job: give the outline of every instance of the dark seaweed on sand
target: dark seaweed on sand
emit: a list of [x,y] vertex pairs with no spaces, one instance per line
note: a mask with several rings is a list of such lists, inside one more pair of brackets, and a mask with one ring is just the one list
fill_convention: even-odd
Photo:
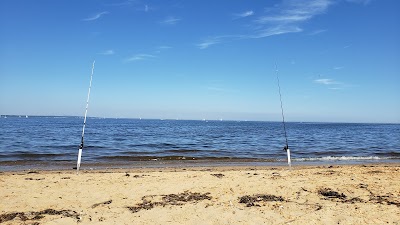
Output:
[[34,212],[18,212],[10,213],[0,214],[0,223],[6,222],[14,219],[18,217],[21,221],[34,220],[38,220],[44,218],[44,215],[61,215],[67,217],[71,217],[76,219],[79,220],[79,215],[77,212],[69,210],[61,210],[47,209],[42,211]]
[[[335,201],[336,198],[338,202],[346,203],[350,203],[354,204],[355,203],[376,203],[381,204],[394,205],[398,207],[400,207],[400,202],[395,201],[388,195],[383,196],[381,195],[375,195],[370,191],[371,194],[369,200],[364,200],[358,197],[356,197],[348,199],[346,195],[342,193],[340,194],[337,192],[329,188],[323,188],[318,191],[318,195],[319,194],[329,199]],[[367,189],[368,185],[364,184],[362,184],[358,187]]]
[[149,210],[157,206],[161,206],[164,207],[168,205],[182,205],[187,202],[196,202],[204,200],[211,200],[212,198],[209,193],[202,194],[200,193],[194,193],[186,191],[185,192],[177,194],[161,195],[162,197],[162,201],[158,202],[153,202],[145,199],[149,196],[143,196],[142,198],[142,202],[135,205],[136,206],[131,206],[127,207],[130,211],[134,213],[138,212],[143,209]]
[[260,202],[277,201],[281,201],[279,202],[285,201],[283,197],[279,196],[272,195],[266,194],[256,194],[258,195],[249,196],[251,195],[246,195],[239,198],[239,203],[247,204],[246,205],[247,207],[256,206],[261,206],[259,205],[254,203]]
[[347,196],[342,193],[340,195],[338,192],[331,190],[333,189],[327,188],[323,188],[319,190],[318,193],[319,194],[328,198],[332,198],[345,199],[346,197]]
[[112,200],[110,200],[103,202],[94,204],[93,203],[92,208],[95,208],[101,205],[107,205],[112,203]]
[[220,173],[216,174],[210,174],[213,176],[218,177],[216,178],[221,178],[225,176],[224,174]]

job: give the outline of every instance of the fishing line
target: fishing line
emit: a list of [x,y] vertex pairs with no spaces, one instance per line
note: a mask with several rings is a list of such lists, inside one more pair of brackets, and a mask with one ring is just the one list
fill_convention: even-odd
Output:
[[95,61],[93,61],[91,74],[89,88],[87,98],[86,107],[84,117],[84,121],[82,130],[81,143],[79,147],[78,157],[77,162],[77,173],[79,172],[81,161],[82,152],[84,145],[84,134],[86,123],[87,114],[88,110],[89,101],[91,88],[93,75],[94,71]]
[[284,114],[282,98],[281,91],[280,82],[278,72],[278,67],[276,63],[275,64],[275,69],[277,80],[279,93],[280,101],[281,111],[282,119],[282,123],[283,125],[285,138],[286,144],[283,149],[284,150],[288,151],[287,152],[288,163],[291,168],[291,163],[290,150],[288,145],[288,141],[286,127]]

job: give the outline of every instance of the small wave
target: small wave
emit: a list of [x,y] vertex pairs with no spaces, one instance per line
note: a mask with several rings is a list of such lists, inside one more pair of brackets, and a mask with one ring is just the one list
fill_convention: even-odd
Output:
[[296,161],[350,161],[369,160],[380,160],[393,159],[397,159],[393,157],[387,157],[369,156],[328,156],[326,157],[319,157],[301,158],[295,158],[291,160]]
[[[173,155],[169,156],[107,156],[99,157],[100,159],[111,160],[138,161],[150,161],[169,160],[194,160],[205,159],[203,158],[192,157],[182,156],[178,156]],[[218,159],[230,159],[232,158],[226,157],[222,157]]]
[[201,152],[201,150],[189,149],[174,149],[170,150],[166,150],[165,152],[174,153],[192,153]]
[[78,144],[74,145],[43,145],[39,146],[40,148],[55,149],[74,149],[78,147],[80,145]]
[[16,152],[18,153],[6,154],[0,154],[1,157],[6,157],[13,158],[11,157],[28,158],[37,158],[50,157],[65,156],[69,154],[63,153],[27,153],[21,152],[23,153]]
[[175,144],[167,143],[146,143],[144,144],[129,144],[128,147],[133,148],[161,148],[159,149],[166,148],[175,148],[176,146]]
[[223,156],[219,157],[198,157],[186,156],[174,155],[171,155],[167,156],[106,156],[100,157],[98,158],[102,160],[131,161],[195,161],[199,160],[214,161],[225,161],[246,162],[253,162],[257,161],[262,162],[276,162],[283,161],[278,159],[270,158],[266,159],[256,158],[244,158]]
[[395,157],[400,158],[400,152],[396,152],[393,151],[389,152],[378,152],[374,154],[377,155],[391,157]]

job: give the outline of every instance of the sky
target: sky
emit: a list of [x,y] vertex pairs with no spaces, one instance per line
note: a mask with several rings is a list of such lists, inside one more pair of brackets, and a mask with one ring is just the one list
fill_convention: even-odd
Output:
[[282,0],[270,1],[220,0],[216,1],[202,0],[95,0],[1,0],[0,5],[0,115],[31,115],[80,116],[84,115],[93,60],[95,64],[88,115],[94,117],[129,118],[281,121],[281,113],[277,75],[280,82],[284,112],[286,121],[311,122],[345,122],[400,123],[400,12],[400,0]]

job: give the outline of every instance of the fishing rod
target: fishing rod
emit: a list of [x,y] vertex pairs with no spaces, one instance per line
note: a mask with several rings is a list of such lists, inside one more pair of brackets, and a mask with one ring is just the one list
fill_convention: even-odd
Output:
[[282,120],[284,131],[285,138],[286,144],[283,149],[283,150],[287,152],[287,158],[289,167],[291,167],[291,163],[290,150],[288,144],[288,140],[287,136],[285,120],[283,106],[281,91],[280,82],[278,72],[278,67],[276,63],[275,64],[275,69],[277,80],[279,93],[280,101],[281,110]]
[[86,107],[84,117],[84,121],[82,130],[81,143],[79,147],[78,157],[77,162],[77,175],[78,173],[80,168],[82,152],[84,145],[84,134],[86,123],[87,114],[89,102],[91,86],[92,84],[93,73],[94,73],[95,60],[94,59],[92,66],[90,81],[88,93],[87,98]]

